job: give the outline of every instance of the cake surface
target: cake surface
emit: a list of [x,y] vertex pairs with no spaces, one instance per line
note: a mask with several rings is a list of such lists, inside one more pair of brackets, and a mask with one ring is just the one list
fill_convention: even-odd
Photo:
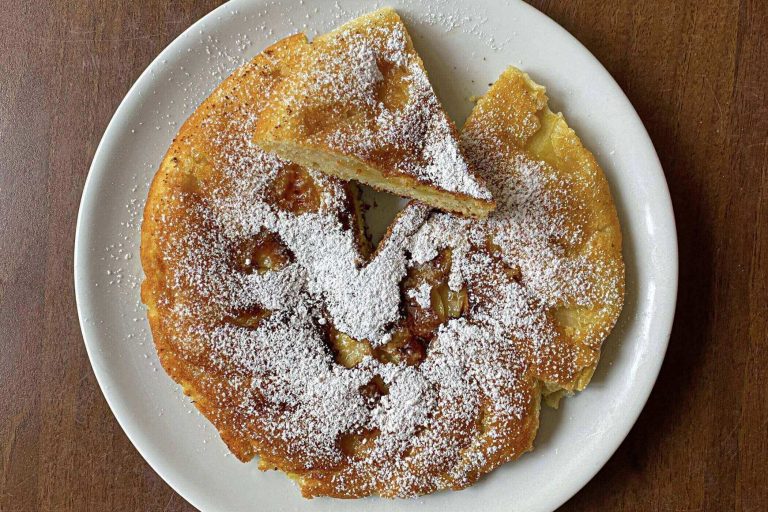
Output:
[[[516,68],[510,66],[477,103],[462,129],[462,145],[468,157],[486,180],[499,206],[487,221],[468,222],[451,215],[433,214],[435,241],[448,232],[454,244],[463,224],[467,233],[460,244],[470,249],[466,257],[470,286],[487,287],[481,294],[495,304],[491,316],[512,313],[512,328],[517,331],[520,318],[527,318],[522,332],[535,347],[532,361],[546,401],[555,407],[562,395],[585,389],[598,363],[602,342],[612,329],[622,309],[624,292],[624,271],[621,230],[607,180],[594,157],[584,146],[561,114],[555,114],[548,108],[545,88],[534,83],[529,76]],[[471,251],[479,250],[491,256],[486,267],[475,265]]]
[[598,361],[601,344],[619,314],[623,298],[623,268],[618,221],[603,172],[563,119],[547,110],[545,90],[511,67],[475,107],[461,135],[462,151],[487,181],[499,206],[486,220],[472,220],[411,203],[401,212],[373,254],[367,254],[354,193],[344,182],[269,154],[253,144],[252,132],[271,97],[302,62],[308,45],[303,35],[276,43],[224,81],[183,126],[152,182],[142,226],[142,264],[147,278],[141,288],[160,362],[219,431],[231,451],[243,462],[258,456],[260,469],[282,469],[298,483],[304,496],[359,497],[373,495],[404,497],[469,486],[483,474],[533,448],[541,396],[551,402],[586,385]]
[[385,8],[356,19],[327,34],[315,38],[304,54],[296,72],[283,81],[257,125],[255,139],[262,147],[292,161],[347,180],[355,179],[379,189],[419,200],[436,208],[475,217],[486,217],[495,205],[488,190],[465,159],[459,146],[456,128],[443,110],[428,79],[423,63],[415,50],[405,26],[394,10]]

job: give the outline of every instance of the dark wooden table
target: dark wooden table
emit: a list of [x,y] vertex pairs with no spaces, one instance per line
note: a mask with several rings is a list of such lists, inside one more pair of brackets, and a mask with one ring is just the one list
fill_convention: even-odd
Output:
[[[572,511],[768,511],[768,123],[768,3],[764,0],[614,1],[551,1],[533,2],[582,41],[610,71],[634,103],[657,148],[672,193],[680,241],[680,281],[676,319],[668,354],[653,394],[633,431],[601,472],[561,510]],[[193,510],[145,464],[113,418],[90,369],[76,317],[72,274],[74,227],[81,191],[93,153],[112,113],[139,73],[176,35],[218,4],[214,1],[111,1],[105,0],[7,1],[0,4],[0,510],[120,510]]]

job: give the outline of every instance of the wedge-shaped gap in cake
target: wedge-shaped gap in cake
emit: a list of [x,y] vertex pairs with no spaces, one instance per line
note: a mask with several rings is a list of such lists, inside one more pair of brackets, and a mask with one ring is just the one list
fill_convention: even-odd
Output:
[[408,202],[408,199],[390,193],[377,190],[363,184],[358,184],[358,188],[363,212],[363,217],[366,234],[371,243],[374,250],[375,250],[388,230],[394,223],[396,217]]

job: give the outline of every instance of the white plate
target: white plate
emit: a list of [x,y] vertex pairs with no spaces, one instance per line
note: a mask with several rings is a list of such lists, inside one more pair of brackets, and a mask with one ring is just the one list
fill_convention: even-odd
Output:
[[279,472],[260,473],[254,463],[242,464],[227,452],[214,429],[197,413],[159,366],[138,295],[142,273],[138,256],[141,213],[151,177],[180,124],[229,71],[276,39],[304,29],[311,36],[381,5],[359,0],[318,1],[236,0],[215,10],[181,35],[141,75],[116,112],[95,155],[80,206],[75,247],[75,280],[80,323],[93,368],[106,398],[123,429],[150,465],[180,494],[201,510],[312,510],[527,511],[552,510],[569,498],[599,470],[628,433],[649,395],[664,356],[673,317],[677,283],[677,248],[673,214],[663,172],[645,129],[627,98],[600,63],[568,33],[541,13],[521,2],[502,3],[491,0],[422,2],[403,0],[391,2],[405,19],[441,99],[459,126],[471,108],[470,96],[482,94],[507,65],[514,64],[548,87],[554,110],[561,110],[606,170],[617,203],[624,236],[627,271],[626,307],[612,336],[606,341],[603,359],[588,390],[564,401],[560,411],[544,410],[535,451],[499,469],[466,491],[441,493],[413,500],[302,500],[295,485]]

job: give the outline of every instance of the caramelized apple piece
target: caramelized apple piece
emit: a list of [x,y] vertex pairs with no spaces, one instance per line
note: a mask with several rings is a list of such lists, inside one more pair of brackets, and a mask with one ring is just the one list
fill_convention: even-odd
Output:
[[263,230],[255,236],[244,240],[235,248],[233,256],[235,267],[241,272],[248,274],[255,272],[262,273],[272,270],[278,270],[289,264],[292,260],[292,256],[289,250],[282,242],[276,234]]
[[291,162],[281,169],[269,188],[268,200],[278,208],[284,211],[288,211],[296,214],[317,211],[320,205],[320,194],[316,184],[305,168]]

